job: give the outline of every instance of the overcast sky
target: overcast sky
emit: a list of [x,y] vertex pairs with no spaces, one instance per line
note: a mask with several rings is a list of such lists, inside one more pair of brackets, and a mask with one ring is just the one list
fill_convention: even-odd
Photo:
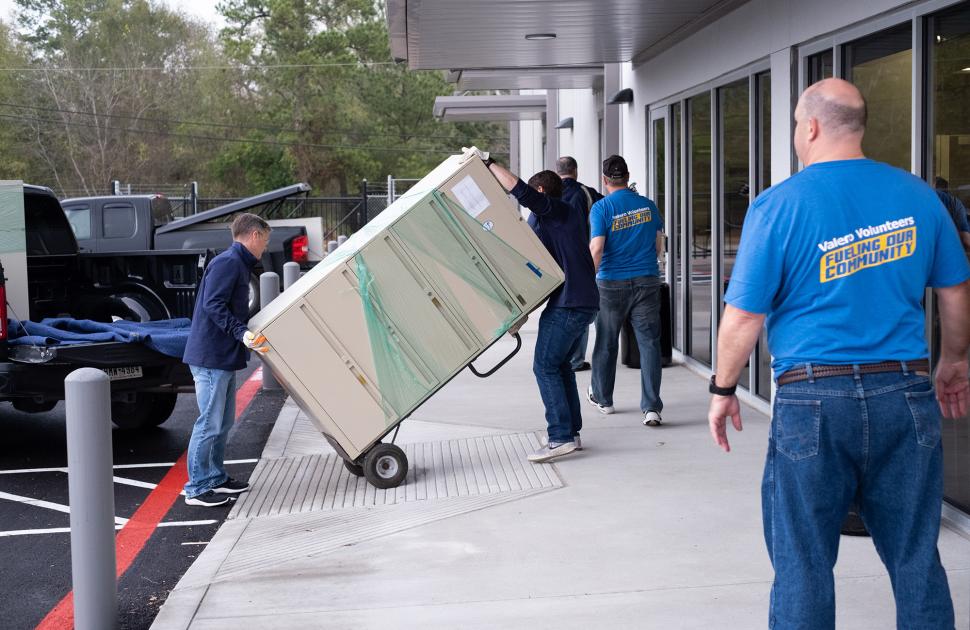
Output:
[[[216,10],[217,0],[160,0],[171,7],[176,8],[189,15],[205,21],[214,24],[216,28],[221,28],[224,24],[224,22]],[[12,14],[15,4],[13,0],[0,0],[0,19],[8,23],[12,23]]]

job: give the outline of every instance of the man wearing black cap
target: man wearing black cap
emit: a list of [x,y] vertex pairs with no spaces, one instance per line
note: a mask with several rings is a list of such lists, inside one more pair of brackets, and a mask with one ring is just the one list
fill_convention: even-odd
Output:
[[587,392],[587,400],[605,414],[613,413],[613,391],[618,350],[618,337],[625,320],[629,318],[634,329],[641,358],[641,409],[644,425],[660,426],[663,405],[661,400],[660,299],[661,282],[659,276],[658,253],[664,250],[663,218],[654,202],[629,190],[629,172],[625,159],[614,154],[603,162],[603,181],[609,195],[593,205],[590,215],[591,238],[590,249],[597,271],[597,281],[600,297],[600,308],[596,323],[596,337],[593,351],[591,384]]

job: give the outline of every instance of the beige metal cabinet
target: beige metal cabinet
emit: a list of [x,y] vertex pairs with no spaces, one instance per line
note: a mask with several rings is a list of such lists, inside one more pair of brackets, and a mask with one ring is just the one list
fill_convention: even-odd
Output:
[[331,254],[249,322],[250,329],[266,336],[270,350],[262,357],[284,386],[340,453],[349,468],[380,487],[392,487],[402,480],[408,464],[400,448],[378,442],[413,410],[503,335],[515,321],[541,304],[563,281],[563,273],[521,216],[517,206],[478,159],[462,163],[454,155]]

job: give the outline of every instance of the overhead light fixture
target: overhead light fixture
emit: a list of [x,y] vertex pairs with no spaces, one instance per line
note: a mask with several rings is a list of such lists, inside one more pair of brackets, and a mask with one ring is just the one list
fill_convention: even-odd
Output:
[[608,105],[615,105],[619,104],[632,103],[634,95],[632,88],[624,88],[615,93],[606,103]]
[[970,67],[966,67],[961,69],[961,72],[968,73],[970,73]]
[[526,40],[535,41],[539,41],[556,39],[557,35],[554,33],[532,33],[524,35]]

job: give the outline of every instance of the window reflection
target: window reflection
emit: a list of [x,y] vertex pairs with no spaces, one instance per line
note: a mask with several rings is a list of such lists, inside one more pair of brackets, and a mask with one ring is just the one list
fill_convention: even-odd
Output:
[[867,157],[888,163],[906,170],[911,168],[912,67],[911,24],[906,24],[856,41],[845,46],[845,77],[858,87],[866,99],[868,107],[868,121],[863,143],[863,149]]
[[[733,270],[745,215],[751,200],[751,189],[749,181],[749,82],[746,78],[719,89],[719,106],[721,166],[721,193],[720,204],[722,220],[722,237],[723,285],[725,293]],[[739,384],[748,387],[750,366],[746,364],[739,379]]]
[[[948,193],[959,199],[966,205],[970,202],[970,117],[967,113],[967,107],[970,102],[970,8],[965,5],[960,9],[941,14],[928,21],[928,51],[930,76],[929,93],[932,116],[929,131],[932,171],[929,175],[932,182],[937,176],[945,180]],[[944,493],[947,500],[966,511],[970,511],[970,424],[966,417],[959,419],[943,419],[942,436],[944,455]]]
[[689,301],[690,306],[689,329],[690,333],[689,352],[692,357],[707,365],[711,365],[712,292],[711,209],[711,99],[709,93],[704,93],[688,100],[690,149],[689,199],[691,220],[690,229],[690,266]]
[[[756,76],[757,95],[756,106],[756,126],[758,153],[757,160],[759,177],[757,183],[757,193],[764,191],[771,184],[771,82],[769,73],[764,73]],[[766,332],[763,328],[758,344],[756,352],[758,367],[758,373],[755,391],[757,395],[765,399],[770,399],[772,378],[770,366],[771,359],[767,344]]]

